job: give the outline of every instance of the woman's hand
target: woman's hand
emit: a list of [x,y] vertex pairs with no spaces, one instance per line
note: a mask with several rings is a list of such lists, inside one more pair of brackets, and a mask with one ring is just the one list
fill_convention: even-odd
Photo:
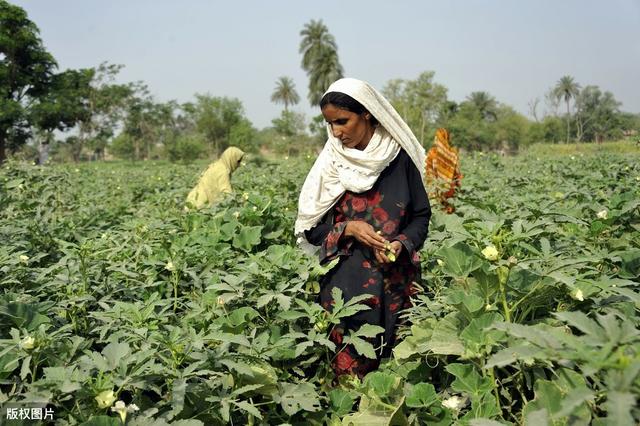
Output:
[[348,221],[343,234],[348,237],[353,237],[359,242],[375,251],[380,250],[384,251],[385,245],[389,243],[384,237],[376,233],[373,227],[365,221]]
[[[384,249],[380,250],[378,249],[374,249],[374,253],[377,261],[380,263],[390,263],[394,262],[399,257],[403,247],[401,241],[392,241],[389,245],[389,250]],[[394,254],[391,260],[388,255],[390,253]]]

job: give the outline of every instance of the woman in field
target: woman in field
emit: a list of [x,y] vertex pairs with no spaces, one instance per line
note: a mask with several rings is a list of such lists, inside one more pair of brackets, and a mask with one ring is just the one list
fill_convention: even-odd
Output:
[[459,160],[459,150],[451,145],[449,132],[443,128],[438,128],[436,133],[433,144],[427,155],[425,167],[426,169],[426,182],[429,193],[429,198],[433,200],[438,200],[444,211],[450,214],[455,211],[454,206],[449,202],[461,186],[462,175],[460,171]]
[[240,164],[244,155],[243,151],[236,147],[229,147],[223,153],[218,160],[211,164],[201,176],[196,185],[189,193],[187,199],[187,207],[200,208],[213,205],[216,201],[220,200],[225,193],[231,193],[232,189],[230,181],[231,175],[237,168]]
[[[322,279],[320,301],[325,309],[330,310],[333,303],[332,288],[339,287],[345,300],[361,295],[371,295],[365,302],[371,309],[360,312],[333,329],[330,337],[340,350],[331,363],[337,375],[352,374],[360,377],[377,368],[381,358],[389,357],[394,344],[399,313],[411,304],[410,297],[415,291],[414,283],[420,281],[420,266],[418,252],[426,239],[431,211],[424,183],[425,152],[407,125],[384,97],[366,82],[345,78],[332,83],[319,104],[328,126],[328,140],[308,175],[301,191],[295,230],[299,243],[307,249],[320,245],[320,262],[325,263],[339,257],[339,263]],[[376,348],[377,359],[369,359],[358,354],[353,347],[341,345],[345,332],[357,329],[364,324],[373,324],[385,328],[372,342]]]

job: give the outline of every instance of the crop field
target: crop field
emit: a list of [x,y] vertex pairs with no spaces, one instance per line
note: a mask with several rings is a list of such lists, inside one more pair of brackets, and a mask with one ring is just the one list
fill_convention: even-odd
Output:
[[[271,161],[255,159],[233,174],[234,194],[213,208],[185,213],[182,203],[204,165],[179,165],[159,162],[78,164],[43,167],[8,162],[0,171],[0,406],[52,408],[56,425],[215,425],[219,424],[362,425],[636,425],[640,420],[640,291],[640,154],[578,154],[558,157],[471,155],[464,157],[462,189],[452,216],[434,210],[426,245],[421,251],[424,281],[411,309],[405,311],[409,322],[391,358],[363,380],[344,377],[336,384],[329,364],[337,347],[327,338],[334,324],[362,306],[352,301],[337,302],[331,315],[315,303],[319,277],[329,269],[295,248],[293,232],[298,191],[313,160],[305,157]],[[361,328],[349,337],[363,355],[376,349],[364,339],[373,331]]]

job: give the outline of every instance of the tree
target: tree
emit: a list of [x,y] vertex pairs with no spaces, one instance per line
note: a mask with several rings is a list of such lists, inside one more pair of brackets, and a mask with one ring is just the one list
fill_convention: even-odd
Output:
[[447,101],[447,88],[433,81],[435,73],[431,71],[421,73],[416,80],[404,80],[398,79],[392,80],[382,89],[384,94],[415,133],[418,139],[423,142],[441,124],[441,120],[448,119],[455,107]]
[[589,85],[582,89],[576,99],[576,109],[577,137],[579,141],[583,140],[600,142],[604,138],[610,138],[619,126],[620,120],[619,106],[622,105],[615,98],[612,93],[607,91],[603,92],[596,86]]
[[561,99],[565,101],[567,109],[567,124],[566,143],[569,143],[570,131],[570,100],[575,98],[579,93],[580,85],[574,81],[573,77],[567,75],[562,77],[555,86],[553,90],[555,97],[559,100]]
[[241,101],[235,98],[219,97],[214,97],[208,94],[196,94],[196,103],[188,109],[195,126],[196,132],[200,133],[210,145],[210,155],[218,156],[230,144],[232,132],[234,133],[234,142],[242,141],[243,145],[249,143],[250,132],[247,128],[252,128],[251,124],[244,115],[244,111]]
[[302,40],[300,44],[299,51],[303,56],[302,61],[302,68],[306,71],[309,78],[309,91],[308,98],[312,106],[318,105],[324,93],[331,83],[338,79],[343,77],[343,69],[339,61],[337,50],[337,45],[334,38],[329,32],[327,27],[323,24],[322,20],[317,21],[313,20],[306,24],[300,33]]
[[25,11],[21,8],[0,0],[0,165],[6,158],[6,148],[14,149],[25,143],[30,135],[30,126],[27,120],[31,104],[48,92],[52,76],[57,64],[51,54],[46,51],[39,36],[39,30],[35,24],[29,20]]
[[[78,136],[74,152],[81,153],[86,146],[90,147],[99,158],[103,157],[105,148],[125,116],[126,108],[130,98],[136,89],[134,84],[115,84],[115,78],[124,65],[109,64],[103,61],[97,68],[91,68],[91,76],[90,87],[88,95],[87,106],[89,114],[78,122]],[[77,162],[79,157],[74,158]]]
[[466,99],[479,111],[481,116],[486,120],[490,121],[494,121],[497,119],[497,115],[498,105],[494,97],[488,93],[483,91],[477,91],[471,93]]
[[297,104],[300,99],[295,87],[293,80],[289,77],[283,76],[277,80],[275,89],[271,96],[271,101],[275,103],[283,103],[285,111],[288,111],[288,106]]
[[92,69],[83,69],[79,70],[68,70],[52,76],[49,90],[32,104],[29,116],[29,121],[36,130],[40,140],[40,164],[46,162],[49,148],[53,139],[53,130],[65,131],[74,127],[78,121],[88,119],[89,114],[88,103],[92,73]]

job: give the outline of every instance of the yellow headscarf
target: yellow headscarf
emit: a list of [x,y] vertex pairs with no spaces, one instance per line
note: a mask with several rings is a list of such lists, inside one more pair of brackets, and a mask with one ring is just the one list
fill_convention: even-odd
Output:
[[200,208],[206,205],[211,206],[222,197],[224,193],[231,193],[232,191],[230,180],[231,173],[238,167],[245,152],[235,147],[229,147],[223,153],[218,160],[211,164],[201,176],[196,186],[192,189],[187,198],[187,204],[196,208]]

